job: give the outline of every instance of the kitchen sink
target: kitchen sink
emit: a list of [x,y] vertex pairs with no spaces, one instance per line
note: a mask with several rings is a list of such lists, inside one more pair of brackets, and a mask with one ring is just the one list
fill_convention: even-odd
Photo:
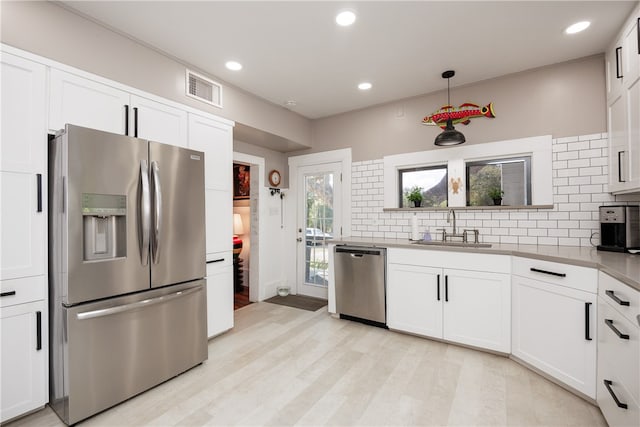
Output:
[[486,243],[457,242],[436,240],[428,241],[420,240],[418,241],[412,241],[411,243],[419,245],[432,246],[443,246],[458,247],[481,248],[490,248],[492,244]]

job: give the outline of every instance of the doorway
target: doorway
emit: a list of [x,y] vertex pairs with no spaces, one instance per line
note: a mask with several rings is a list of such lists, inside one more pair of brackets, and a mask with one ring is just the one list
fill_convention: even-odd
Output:
[[[260,233],[266,230],[262,223],[264,214],[260,199],[264,196],[264,178],[265,158],[234,152],[233,157],[234,164],[244,165],[248,168],[249,178],[249,197],[239,198],[234,197],[233,204],[233,213],[239,215],[242,223],[242,230],[234,224],[234,237],[237,231],[242,231],[238,236],[242,239],[242,249],[237,256],[243,261],[238,269],[242,276],[242,284],[234,279],[234,310],[260,300],[260,261],[262,249],[260,247]],[[235,288],[238,283],[242,288]],[[238,193],[234,189],[234,195]]]
[[327,241],[340,236],[342,224],[342,191],[341,178],[342,164],[337,162],[298,167],[298,227],[298,238],[303,240],[298,244],[297,263],[297,293],[324,299],[328,298],[328,281],[329,251]]

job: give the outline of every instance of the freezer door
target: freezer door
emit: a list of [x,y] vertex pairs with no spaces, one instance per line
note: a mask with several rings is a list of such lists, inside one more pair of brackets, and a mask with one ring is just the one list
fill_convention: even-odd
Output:
[[52,366],[56,375],[52,376],[50,405],[66,423],[70,425],[121,402],[185,371],[207,359],[206,298],[206,285],[204,279],[184,284],[146,291],[132,295],[66,308],[61,306],[59,315],[62,322],[63,334],[55,335],[52,341]]
[[150,256],[151,270],[151,287],[158,287],[205,277],[205,244],[206,240],[205,225],[204,160],[204,153],[196,151],[154,142],[149,142],[151,193],[151,252]]
[[50,151],[58,158],[53,163],[56,169],[52,183],[54,192],[50,222],[53,232],[52,250],[54,286],[60,286],[61,303],[72,304],[149,289],[150,284],[149,265],[144,265],[146,250],[143,244],[145,236],[142,225],[143,221],[139,212],[147,203],[143,196],[148,154],[148,143],[134,138],[71,125],[67,125],[66,132],[55,140],[56,147]]

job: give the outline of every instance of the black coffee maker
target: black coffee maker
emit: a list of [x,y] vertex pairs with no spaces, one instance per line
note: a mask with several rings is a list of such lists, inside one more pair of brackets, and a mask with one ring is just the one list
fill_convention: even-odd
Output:
[[597,247],[598,250],[621,252],[625,252],[629,250],[640,249],[640,206],[599,206],[600,232],[600,243]]

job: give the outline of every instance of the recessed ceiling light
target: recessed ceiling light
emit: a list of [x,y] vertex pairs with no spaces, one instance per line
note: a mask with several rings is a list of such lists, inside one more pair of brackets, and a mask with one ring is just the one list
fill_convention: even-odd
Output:
[[368,90],[372,88],[372,84],[368,82],[363,82],[359,84],[358,85],[358,89],[363,90]]
[[297,104],[298,103],[294,100],[288,100],[284,102],[284,106],[289,107],[295,107]]
[[352,11],[346,10],[348,11],[343,11],[339,13],[336,17],[336,23],[341,26],[348,26],[352,25],[355,21],[356,20],[356,16],[354,12]]
[[242,69],[242,64],[241,64],[235,61],[227,61],[225,65],[227,69],[234,71],[238,71]]
[[571,25],[565,29],[565,33],[568,34],[574,34],[583,31],[589,27],[591,22],[587,21],[582,21]]

